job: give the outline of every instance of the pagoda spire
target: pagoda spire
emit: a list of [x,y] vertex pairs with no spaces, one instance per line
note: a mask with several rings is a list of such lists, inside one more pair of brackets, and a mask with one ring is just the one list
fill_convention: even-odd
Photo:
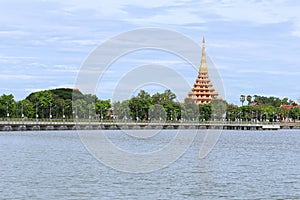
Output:
[[208,73],[208,70],[206,64],[206,59],[205,44],[205,39],[203,35],[202,44],[202,53],[201,62],[200,66],[199,73]]
[[206,104],[210,103],[213,99],[218,98],[218,94],[216,90],[215,90],[211,81],[209,77],[208,70],[206,64],[205,42],[205,40],[203,36],[202,43],[202,54],[200,67],[197,78],[196,79],[191,92],[188,93],[188,98],[190,98],[194,100],[197,105],[202,104]]

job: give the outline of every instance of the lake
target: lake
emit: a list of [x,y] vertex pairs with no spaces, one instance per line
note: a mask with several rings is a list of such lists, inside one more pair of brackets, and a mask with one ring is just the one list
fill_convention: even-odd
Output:
[[[100,162],[90,154],[82,143],[76,131],[0,132],[0,199],[300,199],[300,130],[258,131],[223,131],[218,142],[208,156],[203,159],[198,158],[201,141],[205,134],[203,130],[198,133],[190,147],[177,161],[162,169],[147,173],[128,173],[119,171],[109,167]],[[122,148],[133,151],[142,151],[153,150],[166,144],[175,136],[176,130],[165,130],[152,137],[136,139],[121,132],[112,130],[106,132],[111,141]],[[137,134],[142,130],[136,130]]]

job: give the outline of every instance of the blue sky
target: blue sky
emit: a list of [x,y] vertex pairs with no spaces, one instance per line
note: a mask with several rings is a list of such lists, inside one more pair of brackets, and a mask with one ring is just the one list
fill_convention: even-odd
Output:
[[[52,0],[29,0],[25,1],[9,0],[0,0],[0,94],[14,94],[17,100],[24,98],[33,91],[61,87],[73,87],[79,70],[82,64],[91,52],[103,42],[120,33],[138,28],[150,27],[165,28],[177,31],[192,39],[201,45],[202,35],[206,37],[206,52],[218,70],[222,80],[228,102],[239,104],[239,98],[240,94],[260,95],[286,97],[296,100],[300,97],[300,9],[300,2],[289,0],[275,0],[271,1],[247,0],[234,1],[230,0],[187,0],[121,1],[112,0],[108,1]],[[147,51],[134,54],[115,63],[111,70],[111,77],[108,72],[103,91],[97,91],[97,95],[101,98],[110,98],[108,91],[117,83],[117,71],[126,71],[126,67],[144,64],[155,63],[159,60],[168,66],[177,67],[192,86],[197,74],[173,56],[160,55],[156,52]]]

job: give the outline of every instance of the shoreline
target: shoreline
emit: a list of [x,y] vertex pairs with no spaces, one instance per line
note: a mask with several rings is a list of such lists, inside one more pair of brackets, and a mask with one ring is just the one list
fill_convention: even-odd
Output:
[[251,123],[220,123],[215,122],[207,123],[191,123],[167,122],[163,123],[155,122],[150,123],[148,122],[62,122],[57,122],[49,121],[45,122],[37,121],[0,121],[0,131],[40,131],[63,130],[153,130],[164,129],[168,130],[185,129],[212,129],[235,130],[268,130],[291,129],[300,129],[300,123],[260,123],[255,124]]

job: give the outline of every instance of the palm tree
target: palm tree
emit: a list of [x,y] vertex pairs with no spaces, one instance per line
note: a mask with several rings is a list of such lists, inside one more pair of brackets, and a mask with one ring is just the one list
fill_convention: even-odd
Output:
[[242,107],[245,100],[245,95],[241,95],[240,98],[241,103],[242,101]]
[[247,97],[248,104],[249,106],[252,101],[252,96],[250,95],[247,96]]
[[254,97],[254,102],[257,102],[258,100],[258,95],[256,95],[252,96]]

